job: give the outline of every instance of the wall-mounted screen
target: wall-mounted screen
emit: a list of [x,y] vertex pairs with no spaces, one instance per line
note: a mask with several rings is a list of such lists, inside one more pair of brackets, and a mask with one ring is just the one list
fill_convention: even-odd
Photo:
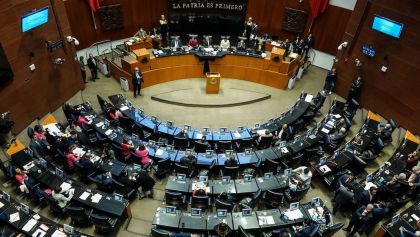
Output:
[[48,22],[48,16],[49,8],[47,7],[45,7],[40,9],[29,13],[21,17],[22,31],[23,32],[25,32],[44,24]]
[[404,26],[402,23],[399,23],[383,17],[375,15],[373,20],[372,29],[373,29],[396,38],[400,38],[402,30]]

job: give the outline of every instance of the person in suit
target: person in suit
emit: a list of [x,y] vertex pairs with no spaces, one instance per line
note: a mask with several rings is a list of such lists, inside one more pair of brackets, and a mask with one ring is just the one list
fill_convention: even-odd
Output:
[[166,20],[165,15],[161,15],[161,17],[159,21],[160,31],[163,39],[164,39],[165,41],[168,36],[168,29],[167,18]]
[[228,160],[227,158],[224,163],[225,167],[234,167],[238,166],[238,162],[235,158],[234,156],[230,156]]
[[372,211],[374,207],[372,204],[367,204],[369,205],[364,205],[358,208],[353,214],[347,227],[342,230],[351,232],[346,236],[348,236],[352,237],[356,232],[362,232],[359,230],[363,230],[372,218]]
[[226,37],[225,37],[221,40],[220,45],[220,46],[223,51],[227,51],[230,47],[230,42],[228,38]]
[[212,41],[210,37],[209,36],[205,36],[204,40],[203,41],[202,45],[207,48],[212,46]]
[[360,75],[356,80],[353,81],[349,90],[347,97],[347,103],[348,103],[353,99],[357,101],[359,101],[360,94],[361,90],[362,82]]
[[190,154],[190,155],[182,157],[180,160],[180,164],[183,166],[189,167],[188,168],[188,173],[189,174],[186,174],[191,176],[195,169],[196,159],[194,156],[195,155]]
[[96,171],[96,167],[92,160],[93,158],[92,154],[90,153],[86,153],[85,155],[80,158],[79,163],[81,166],[83,170],[83,172],[86,177],[92,174]]
[[240,50],[245,50],[246,48],[246,44],[244,40],[242,39],[238,42],[237,49]]
[[377,188],[375,187],[370,187],[369,190],[364,190],[361,194],[358,201],[359,206],[365,206],[369,204],[369,203],[373,203],[376,201],[377,197],[376,198],[377,192]]
[[135,99],[137,96],[137,95],[141,96],[141,92],[140,94],[141,88],[141,84],[144,82],[142,73],[140,72],[138,67],[137,66],[132,74],[132,82],[134,94]]
[[85,57],[81,56],[79,58],[79,63],[81,71],[83,81],[85,82],[83,83],[87,83],[86,76],[86,71],[84,62],[84,58]]
[[100,78],[98,78],[97,69],[97,62],[96,60],[90,52],[89,57],[87,61],[88,68],[90,69],[92,77],[92,80],[95,81],[95,80]]
[[305,237],[310,236],[312,235],[314,230],[317,229],[318,229],[318,224],[314,222],[315,223],[311,223],[305,222],[303,226],[302,227],[297,229],[293,236],[296,237]]
[[143,28],[139,28],[141,29],[133,36],[136,36],[140,38],[140,40],[146,41],[147,39],[147,35],[146,30],[145,32]]
[[64,192],[60,186],[57,186],[52,192],[52,198],[56,200],[61,208],[65,208],[66,207],[68,202],[73,198],[74,192],[75,191],[69,191],[67,194],[65,191]]
[[333,207],[333,214],[334,214],[343,207],[346,207],[352,200],[354,196],[354,193],[352,189],[354,181],[354,177],[348,174],[344,174],[338,178],[336,187],[334,188],[336,189],[334,195],[333,202],[334,200]]
[[193,49],[197,49],[199,46],[197,39],[195,37],[191,37],[188,42],[188,46]]
[[393,129],[392,128],[391,124],[389,123],[383,124],[385,123],[379,123],[377,127],[377,135],[384,141],[388,140],[389,138],[390,137],[391,137]]
[[303,58],[306,58],[310,49],[313,47],[313,39],[312,34],[309,34],[307,38],[306,38],[304,43],[303,50],[302,54]]
[[278,140],[283,141],[289,141],[291,137],[291,135],[289,127],[287,124],[283,124],[281,130],[279,132],[275,132],[277,133],[276,135],[278,139]]
[[324,87],[324,91],[328,91],[330,95],[334,89],[335,85],[335,82],[337,78],[337,75],[336,68],[333,67],[328,73],[325,79]]
[[245,23],[245,37],[248,39],[250,39],[250,37],[253,25],[253,18],[251,17],[249,17],[247,21]]
[[140,198],[138,199],[142,199],[147,196],[146,195],[150,198],[153,198],[153,189],[155,184],[155,180],[151,177],[144,171],[141,171],[135,175],[135,179],[139,187]]
[[259,28],[258,24],[255,21],[252,26],[251,31],[250,40],[256,40],[258,36]]
[[401,188],[401,183],[405,181],[406,179],[406,174],[404,173],[400,173],[399,175],[395,175],[383,185],[379,187],[377,194],[377,196],[381,198],[382,200],[386,200],[391,199],[400,195],[399,192]]
[[44,141],[38,139],[34,136],[32,136],[29,145],[30,149],[33,151],[34,157],[38,159],[41,158],[45,158],[46,155],[49,149],[49,148],[48,144]]
[[174,38],[173,37],[173,41],[172,39],[170,46],[172,46],[170,47],[176,50],[179,50],[177,49],[181,48],[182,44],[181,41],[180,41],[178,36]]
[[343,140],[347,134],[346,132],[346,128],[345,127],[341,127],[339,130],[332,134],[325,136],[325,142],[327,145],[333,143],[337,143]]

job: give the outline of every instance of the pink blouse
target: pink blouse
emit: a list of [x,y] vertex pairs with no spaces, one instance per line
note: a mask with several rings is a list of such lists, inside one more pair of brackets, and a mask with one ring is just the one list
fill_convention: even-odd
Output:
[[140,157],[141,159],[140,161],[142,165],[145,165],[150,162],[149,156],[147,155],[149,154],[148,150],[144,149],[146,150],[137,150],[135,151],[136,155]]

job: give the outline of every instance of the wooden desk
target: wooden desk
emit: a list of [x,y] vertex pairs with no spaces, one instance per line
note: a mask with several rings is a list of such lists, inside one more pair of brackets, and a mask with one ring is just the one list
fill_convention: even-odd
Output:
[[144,48],[148,49],[152,48],[152,40],[150,36],[147,36],[146,41],[140,40],[138,42],[134,42],[130,44],[132,45],[126,44],[127,48],[127,51],[131,51],[129,52],[139,49]]
[[368,113],[367,117],[370,119],[371,119],[380,123],[381,122],[381,118],[376,114],[370,111],[368,111]]
[[[244,80],[261,84],[279,89],[285,89],[289,80],[295,73],[298,67],[298,60],[287,62],[280,60],[277,64],[277,70],[271,70],[272,61],[268,58],[261,58],[242,55],[229,54],[209,62],[210,70],[218,72],[226,78],[230,78]],[[155,58],[153,55],[150,55],[149,67],[143,67],[140,62],[140,70],[142,71],[144,78],[143,88],[165,82],[182,79],[191,78],[203,78],[203,62],[199,61],[198,57],[192,54],[178,55]],[[122,68],[110,61],[111,74],[118,80],[122,77],[130,78],[132,70],[136,63],[124,61]],[[141,51],[136,52],[141,56]]]
[[418,144],[420,143],[420,141],[415,135],[408,131],[406,131],[405,137],[406,139]]

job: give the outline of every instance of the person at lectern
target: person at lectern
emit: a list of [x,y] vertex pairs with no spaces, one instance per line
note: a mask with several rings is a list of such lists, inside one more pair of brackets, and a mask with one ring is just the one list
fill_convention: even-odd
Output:
[[177,49],[181,48],[182,45],[180,40],[179,39],[178,35],[176,38],[175,36],[172,40],[170,45],[171,47],[172,48],[176,50],[179,50]]
[[203,41],[202,45],[207,48],[212,46],[212,42],[210,37],[209,36],[205,36],[204,40]]
[[228,38],[226,37],[222,38],[222,39],[220,43],[220,46],[223,51],[227,51],[230,47],[230,42]]
[[97,79],[98,79],[97,70],[97,62],[95,58],[94,58],[92,54],[89,54],[89,57],[87,61],[87,64],[91,72],[93,82],[94,81]]
[[141,90],[141,84],[144,82],[142,73],[140,72],[138,67],[137,66],[132,74],[132,82],[134,94],[135,99],[137,96],[137,95],[141,96],[140,92]]
[[197,49],[199,46],[197,39],[195,37],[191,37],[188,42],[188,46],[193,49]]
[[140,38],[140,40],[146,41],[147,37],[147,35],[146,30],[145,32],[143,28],[139,28],[141,29],[133,36],[137,37],[136,36]]
[[250,39],[251,31],[252,31],[253,21],[252,17],[249,17],[247,21],[245,23],[245,37],[248,39]]
[[237,49],[240,50],[245,50],[246,49],[246,45],[244,39],[242,39],[238,42]]

